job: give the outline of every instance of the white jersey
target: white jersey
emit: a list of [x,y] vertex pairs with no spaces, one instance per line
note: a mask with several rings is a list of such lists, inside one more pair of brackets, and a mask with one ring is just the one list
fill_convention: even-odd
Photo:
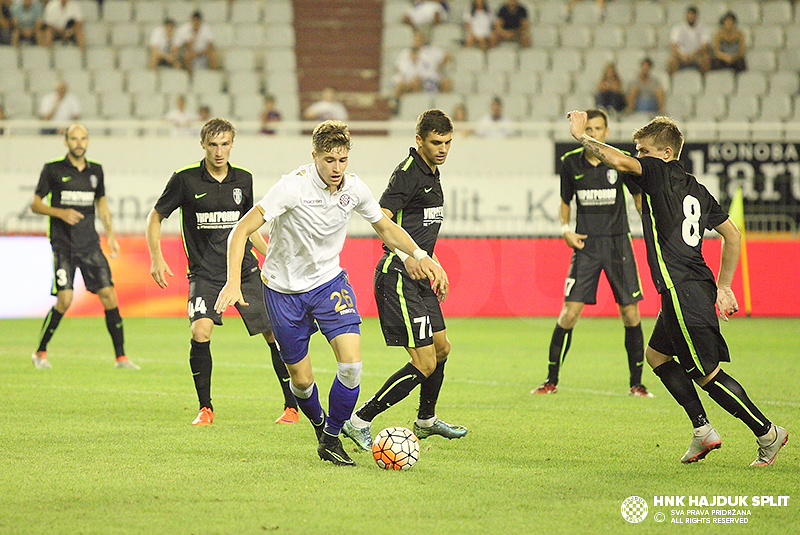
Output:
[[343,247],[350,218],[354,210],[370,223],[377,223],[383,216],[383,212],[366,184],[354,174],[346,173],[341,188],[332,194],[318,174],[314,163],[309,163],[284,176],[270,190],[258,204],[264,211],[263,218],[269,225],[269,235],[267,255],[262,268],[262,279],[271,289],[283,293],[303,293],[318,287],[335,278],[343,270],[339,264],[339,255]]

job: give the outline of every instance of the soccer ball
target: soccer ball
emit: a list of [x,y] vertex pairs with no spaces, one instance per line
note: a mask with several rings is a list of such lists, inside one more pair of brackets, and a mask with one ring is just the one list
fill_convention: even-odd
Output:
[[376,464],[382,469],[407,470],[412,468],[419,458],[419,442],[417,438],[409,429],[402,427],[389,427],[381,431],[374,439],[372,449]]

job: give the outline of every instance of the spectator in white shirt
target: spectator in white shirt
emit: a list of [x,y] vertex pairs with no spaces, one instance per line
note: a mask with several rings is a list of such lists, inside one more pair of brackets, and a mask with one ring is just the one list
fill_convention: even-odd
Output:
[[394,98],[398,99],[402,94],[424,90],[432,93],[438,91],[449,92],[452,88],[452,81],[443,74],[444,67],[451,59],[450,55],[443,49],[426,43],[425,37],[422,32],[415,32],[413,46],[402,51],[395,65],[396,72],[394,78],[395,85]]
[[47,4],[44,11],[44,22],[46,26],[45,33],[44,44],[49,47],[55,39],[65,43],[71,41],[75,42],[80,48],[85,48],[85,39],[83,29],[83,16],[79,4],[74,0],[50,0]]
[[48,128],[42,129],[42,134],[56,134],[62,132],[66,125],[79,119],[81,110],[80,106],[80,102],[77,96],[68,92],[67,84],[60,80],[56,85],[53,92],[44,95],[40,101],[39,112],[40,118],[44,121],[51,121],[54,123],[61,123],[61,125],[53,128]]
[[191,73],[194,68],[208,68],[214,70],[220,68],[215,48],[213,35],[209,26],[202,21],[202,13],[197,9],[191,16],[191,21],[182,25],[177,29],[175,41],[176,46],[181,50],[184,66]]
[[188,110],[186,106],[186,98],[182,95],[178,95],[175,100],[175,105],[165,114],[164,118],[173,128],[173,135],[195,135],[197,130],[193,127],[193,123],[198,120],[198,115]]
[[474,0],[469,11],[465,11],[463,19],[465,35],[465,47],[478,47],[485,51],[491,47],[491,36],[493,32],[495,16],[488,6],[485,0]]
[[320,121],[332,120],[345,121],[348,117],[348,112],[344,105],[338,101],[336,90],[331,87],[327,87],[322,92],[322,99],[308,106],[303,115],[304,119]]
[[155,69],[160,66],[164,66],[176,68],[181,68],[179,49],[176,43],[176,32],[175,21],[170,18],[164,19],[163,26],[156,27],[152,30],[149,41],[150,54],[149,65],[151,69]]
[[481,137],[492,137],[499,138],[512,136],[513,133],[509,125],[509,120],[504,114],[502,101],[500,97],[495,96],[490,105],[490,111],[479,119],[476,134]]
[[699,69],[703,74],[710,69],[710,44],[711,38],[709,30],[697,20],[698,16],[698,10],[694,5],[687,8],[685,21],[678,24],[673,27],[670,34],[671,54],[668,65],[668,70],[671,75],[679,69],[690,67]]
[[416,31],[421,31],[429,36],[432,27],[447,20],[447,12],[442,3],[438,1],[430,0],[412,0],[412,4],[408,9],[401,22],[409,25]]

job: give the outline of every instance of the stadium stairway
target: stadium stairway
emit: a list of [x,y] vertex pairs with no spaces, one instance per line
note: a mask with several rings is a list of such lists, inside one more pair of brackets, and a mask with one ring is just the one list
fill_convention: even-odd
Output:
[[389,120],[391,113],[386,101],[380,95],[381,38],[383,2],[379,0],[341,0],[324,4],[324,9],[317,0],[293,0],[298,82],[302,110],[320,98],[321,91],[326,87],[334,87],[344,102],[351,120]]

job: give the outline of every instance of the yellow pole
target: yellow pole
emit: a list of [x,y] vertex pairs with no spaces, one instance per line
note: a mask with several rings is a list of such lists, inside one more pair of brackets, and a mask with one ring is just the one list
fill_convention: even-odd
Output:
[[742,268],[743,289],[743,293],[745,312],[747,316],[751,316],[752,308],[750,288],[749,268],[746,243],[746,233],[744,215],[744,208],[742,187],[738,187],[730,206],[729,215],[731,219],[739,229],[742,235],[740,256]]

